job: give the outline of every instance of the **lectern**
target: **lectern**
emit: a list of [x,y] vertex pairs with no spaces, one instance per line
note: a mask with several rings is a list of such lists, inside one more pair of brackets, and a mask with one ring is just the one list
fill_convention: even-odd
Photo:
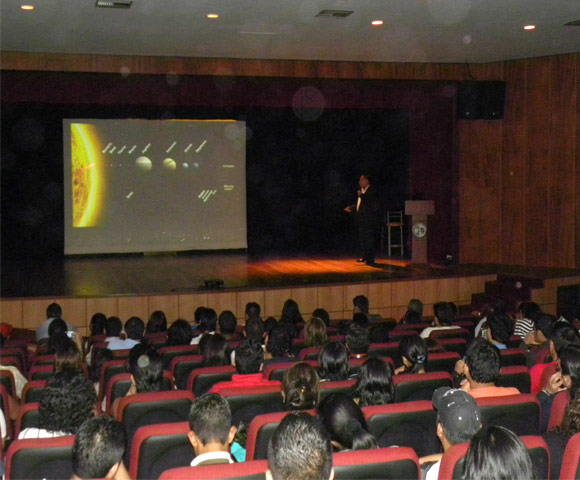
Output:
[[434,214],[434,201],[405,201],[405,214],[412,216],[411,224],[412,240],[412,262],[415,264],[427,264],[427,239],[428,235],[427,224],[427,216]]

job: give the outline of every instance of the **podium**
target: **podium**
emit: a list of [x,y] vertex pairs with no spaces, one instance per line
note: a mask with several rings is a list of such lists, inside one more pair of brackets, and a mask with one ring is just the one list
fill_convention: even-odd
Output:
[[428,235],[427,222],[428,215],[434,215],[434,201],[411,201],[405,201],[405,214],[411,216],[412,250],[412,264],[427,264],[427,239]]

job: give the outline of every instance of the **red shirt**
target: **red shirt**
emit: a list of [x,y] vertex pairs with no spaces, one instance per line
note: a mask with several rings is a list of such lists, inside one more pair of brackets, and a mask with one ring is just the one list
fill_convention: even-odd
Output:
[[209,391],[211,393],[220,393],[223,389],[230,388],[243,388],[261,386],[271,386],[275,385],[281,387],[281,382],[276,380],[268,380],[264,378],[262,373],[255,374],[234,374],[231,381],[221,382],[214,385]]
[[549,363],[540,363],[535,365],[530,369],[531,389],[531,393],[537,395],[546,385],[541,385],[541,381],[542,375],[545,369],[550,366],[557,365],[557,360]]

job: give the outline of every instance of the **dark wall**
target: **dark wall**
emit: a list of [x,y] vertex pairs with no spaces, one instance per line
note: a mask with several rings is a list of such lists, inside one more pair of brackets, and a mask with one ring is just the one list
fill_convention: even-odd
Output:
[[420,194],[436,201],[437,215],[431,226],[430,259],[439,260],[447,252],[457,254],[457,214],[455,206],[453,180],[457,176],[451,153],[454,87],[436,82],[404,82],[213,77],[187,77],[143,75],[84,74],[37,72],[2,72],[2,255],[45,255],[62,253],[62,118],[72,117],[89,118],[233,118],[246,120],[249,130],[247,150],[248,234],[249,250],[253,253],[272,251],[289,254],[350,251],[353,245],[351,220],[341,209],[353,201],[358,175],[363,171],[369,172],[382,191],[386,209],[402,208],[405,199]]

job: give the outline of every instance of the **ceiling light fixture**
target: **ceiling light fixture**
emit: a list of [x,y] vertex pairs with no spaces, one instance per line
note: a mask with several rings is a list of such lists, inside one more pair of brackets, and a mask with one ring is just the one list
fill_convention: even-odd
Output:
[[537,27],[534,25],[527,25],[522,28],[525,30],[533,30]]
[[21,7],[19,7],[23,10],[28,11],[34,10],[36,8],[32,5],[21,5]]
[[215,19],[219,18],[219,14],[214,13],[210,13],[205,16],[209,19]]
[[374,20],[370,23],[374,26],[380,26],[384,24],[385,23],[381,20]]

